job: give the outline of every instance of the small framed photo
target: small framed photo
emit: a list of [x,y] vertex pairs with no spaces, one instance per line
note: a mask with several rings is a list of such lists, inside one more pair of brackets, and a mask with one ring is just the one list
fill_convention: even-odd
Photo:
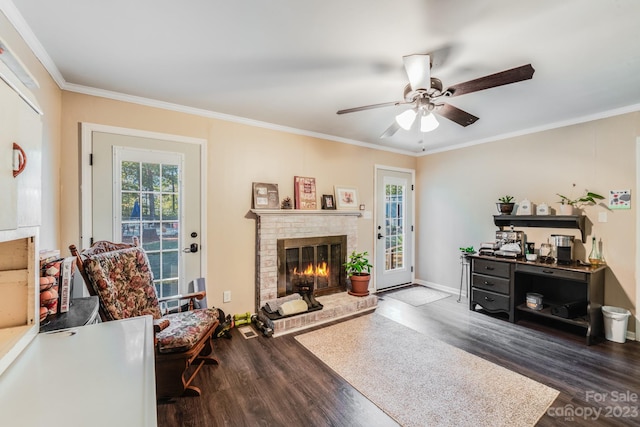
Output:
[[322,209],[335,210],[336,208],[333,195],[328,195],[324,194],[323,196],[322,194]]
[[335,202],[337,209],[343,209],[348,210],[350,209],[357,210],[359,206],[357,196],[357,189],[353,187],[339,186],[334,186],[335,198]]
[[253,209],[280,209],[278,189],[278,184],[261,183],[253,182]]

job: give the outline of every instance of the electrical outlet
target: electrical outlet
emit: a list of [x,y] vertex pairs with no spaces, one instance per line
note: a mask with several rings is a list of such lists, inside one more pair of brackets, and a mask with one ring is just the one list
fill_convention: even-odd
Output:
[[607,221],[607,212],[599,212],[598,217],[598,222],[602,223],[606,223]]
[[231,291],[224,291],[223,294],[223,302],[226,303],[231,301]]

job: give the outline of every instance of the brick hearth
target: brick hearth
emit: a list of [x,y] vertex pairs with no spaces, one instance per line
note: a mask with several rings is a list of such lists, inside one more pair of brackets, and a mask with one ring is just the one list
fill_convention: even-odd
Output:
[[[347,235],[347,254],[357,249],[357,220],[360,215],[359,211],[313,211],[291,210],[251,210],[256,216],[256,313],[266,302],[277,300],[278,263],[277,258],[277,239]],[[302,314],[292,317],[273,321],[274,335],[280,335],[374,309],[377,305],[377,298],[374,294],[366,297],[355,297],[343,292],[316,298],[325,306],[322,310]]]

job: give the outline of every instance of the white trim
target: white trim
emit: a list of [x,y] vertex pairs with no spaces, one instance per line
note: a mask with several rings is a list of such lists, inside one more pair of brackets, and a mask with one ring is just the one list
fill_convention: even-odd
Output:
[[[640,306],[640,258],[638,253],[638,249],[640,246],[640,215],[638,210],[638,206],[634,208],[636,220],[636,233],[635,256],[636,261],[635,266],[636,299],[635,304],[635,332],[633,339],[640,338],[640,312],[639,314]],[[636,174],[636,181],[635,192],[636,194],[634,204],[638,204],[638,199],[637,195],[640,190],[640,137],[636,137],[636,166],[635,170]],[[628,336],[631,333],[627,332]]]
[[[414,283],[433,289],[445,292],[454,295],[458,295],[459,293],[459,289],[449,287],[432,282],[421,280],[420,281],[419,279],[414,281]],[[462,296],[466,298],[466,289],[462,295]]]
[[53,61],[39,41],[14,4],[11,0],[0,0],[0,9],[25,41],[36,57],[40,61],[59,87],[63,89],[66,83],[59,70]]
[[501,140],[531,134],[564,127],[611,117],[634,112],[640,111],[640,104],[634,104],[628,106],[596,113],[589,115],[551,123],[531,128],[516,131],[499,135],[496,135],[481,139],[430,150],[426,150],[420,153],[414,154],[418,158],[426,155],[449,151]]
[[[377,212],[378,214],[378,190],[377,186],[378,180],[378,175],[379,171],[384,170],[388,171],[406,173],[411,175],[410,182],[414,189],[411,193],[412,203],[412,217],[413,235],[411,241],[411,258],[410,263],[413,268],[411,275],[411,281],[415,283],[416,267],[416,250],[415,252],[417,231],[416,222],[416,194],[417,190],[415,182],[415,170],[413,169],[404,168],[374,164],[374,198],[373,227],[372,231],[373,235],[373,259],[377,261],[377,233],[376,226],[378,223]],[[373,288],[377,291],[377,274],[372,274]],[[384,290],[388,290],[386,287]]]
[[135,96],[79,85],[66,82],[59,70],[11,0],[0,0],[0,9],[15,28],[58,85],[60,89],[79,93],[175,111],[263,128],[294,134],[307,136],[384,151],[416,157],[448,151],[496,141],[586,122],[632,112],[640,111],[640,103],[563,121],[547,124],[540,126],[463,143],[417,153],[406,149],[401,149],[304,130],[206,110]]
[[201,203],[200,209],[201,219],[200,229],[201,237],[200,251],[201,277],[207,277],[207,247],[206,243],[207,235],[207,202],[206,198],[207,168],[207,140],[204,139],[149,131],[82,122],[81,127],[81,135],[80,172],[81,176],[80,187],[80,239],[81,249],[89,247],[89,240],[91,236],[93,227],[92,222],[92,175],[89,160],[92,149],[92,132],[99,132],[170,141],[180,143],[198,144],[200,148],[201,166],[201,193],[200,197]]

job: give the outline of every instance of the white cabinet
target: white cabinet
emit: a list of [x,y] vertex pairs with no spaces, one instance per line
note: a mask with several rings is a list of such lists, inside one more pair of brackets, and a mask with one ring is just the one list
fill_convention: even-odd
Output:
[[[40,113],[36,111],[8,84],[0,77],[0,189],[0,230],[11,230],[20,227],[41,225],[41,199],[42,125]],[[13,171],[17,164],[26,161],[24,169],[20,174],[14,177]],[[21,96],[29,96],[24,88]],[[14,149],[14,144],[18,145],[21,149]]]
[[17,187],[16,182],[13,176],[13,142],[17,135],[18,114],[18,103],[20,100],[17,94],[4,81],[0,79],[0,187],[3,191],[0,191],[0,230],[14,229],[17,228]]
[[153,323],[150,315],[117,321],[113,321],[54,332],[39,334],[22,354],[0,378],[0,426],[10,426],[117,427],[152,427],[157,425],[155,380]]

